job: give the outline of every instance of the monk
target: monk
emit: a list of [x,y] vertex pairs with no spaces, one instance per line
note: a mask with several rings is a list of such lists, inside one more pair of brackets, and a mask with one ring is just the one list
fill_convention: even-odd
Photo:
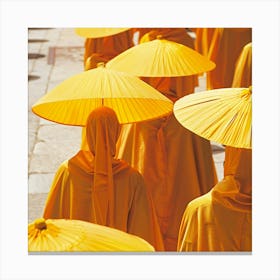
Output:
[[95,68],[98,62],[103,62],[105,63],[122,52],[133,46],[133,30],[128,30],[114,35],[98,38],[87,38],[85,41],[84,62],[84,66],[85,70],[89,70]]
[[160,251],[164,250],[163,242],[154,207],[148,191],[146,189],[143,178],[138,171],[133,168],[124,161],[115,158],[116,146],[120,131],[120,126],[116,114],[112,109],[105,107],[100,107],[92,112],[89,116],[85,127],[87,146],[83,142],[82,147],[88,147],[88,149],[82,149],[72,158],[62,163],[57,172],[47,198],[43,216],[46,219],[71,219],[82,220],[118,229],[128,233],[136,235],[144,239],[154,246],[156,250]]
[[227,146],[225,152],[224,179],[214,186],[212,190],[206,194],[190,202],[185,211],[180,227],[177,251],[226,251],[230,252],[235,251],[252,251],[252,149],[247,149],[235,148]]
[[245,45],[252,41],[252,28],[215,28],[209,49],[208,54],[208,58],[216,64],[216,68],[213,70],[207,73],[207,90],[222,88],[226,88],[231,87],[236,64],[238,58],[242,50]]
[[[142,174],[148,189],[151,193],[155,205],[156,211],[164,241],[165,251],[176,251],[179,227],[186,204],[195,198],[209,191],[217,182],[216,172],[212,154],[211,146],[209,141],[198,136],[186,129],[176,120],[174,113],[159,119],[132,124],[123,125],[120,138],[117,144],[117,156],[128,162]],[[176,83],[170,85],[171,77],[163,77],[161,78],[148,78],[149,83],[164,94],[174,102],[182,94],[186,94],[194,91],[194,83],[189,87],[178,87]],[[180,35],[186,34],[186,29],[176,29],[174,34],[171,29],[167,29],[161,28],[164,30],[156,30],[154,34],[168,35],[168,38],[173,38]],[[182,81],[190,77],[182,77]],[[157,80],[159,81],[159,86],[156,85]]]

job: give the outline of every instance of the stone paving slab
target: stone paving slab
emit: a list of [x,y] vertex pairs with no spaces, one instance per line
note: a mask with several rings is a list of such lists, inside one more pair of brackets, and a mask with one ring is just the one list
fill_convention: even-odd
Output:
[[30,223],[36,219],[42,217],[44,207],[46,199],[48,194],[46,193],[36,193],[32,194],[29,194],[28,197],[28,202],[29,206],[28,211],[28,223]]

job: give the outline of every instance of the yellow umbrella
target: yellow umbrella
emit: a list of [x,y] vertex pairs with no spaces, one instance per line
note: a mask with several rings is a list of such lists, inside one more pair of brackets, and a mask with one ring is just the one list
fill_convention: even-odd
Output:
[[115,229],[79,220],[53,219],[48,219],[40,218],[28,225],[28,248],[29,252],[67,252],[71,251],[82,252],[118,252],[122,251],[141,252],[150,252],[154,251],[153,246],[143,239],[137,236]]
[[[154,40],[137,45],[123,52],[111,60],[107,64],[107,68],[130,73],[137,76],[146,77],[166,77],[187,76],[209,71],[215,67],[216,64],[192,49],[184,45],[171,41],[163,39],[156,39]],[[159,34],[158,38],[160,38]]]
[[91,38],[97,38],[109,36],[114,35],[128,30],[131,28],[75,28],[75,30],[76,34],[82,37]]
[[111,108],[116,112],[119,122],[123,124],[126,123],[136,122],[153,119],[172,113],[173,103],[167,98],[155,89],[138,78],[129,74],[107,69],[101,63],[97,68],[75,75],[64,81],[36,102],[32,107],[32,111],[39,116],[48,120],[67,125],[72,125],[85,126],[87,118],[91,111],[100,106],[106,106]]
[[206,91],[188,95],[175,102],[174,107],[174,114],[178,121],[186,128],[204,138],[229,146],[241,148],[252,148],[252,130],[251,126],[252,120],[252,87],[247,88],[225,88]]

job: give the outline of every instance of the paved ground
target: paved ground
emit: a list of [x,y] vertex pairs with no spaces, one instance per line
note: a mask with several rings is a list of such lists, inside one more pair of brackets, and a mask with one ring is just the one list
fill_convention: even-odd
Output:
[[[29,65],[28,76],[29,80],[28,87],[28,97],[29,109],[28,118],[29,122],[28,129],[28,174],[29,182],[28,219],[28,223],[41,216],[47,194],[53,179],[54,174],[61,163],[72,156],[79,149],[80,143],[81,128],[56,124],[40,118],[31,112],[31,106],[42,96],[64,80],[71,76],[83,71],[83,49],[84,39],[76,35],[73,29],[68,28],[64,29],[43,28],[41,29],[29,29],[28,46],[28,61]],[[223,169],[224,151],[220,145],[212,142],[213,154],[219,179],[223,177]],[[205,77],[200,78],[199,86],[195,91],[205,90]]]

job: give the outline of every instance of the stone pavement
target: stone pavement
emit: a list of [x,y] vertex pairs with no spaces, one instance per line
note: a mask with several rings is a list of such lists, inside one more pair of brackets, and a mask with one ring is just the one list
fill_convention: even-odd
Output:
[[[76,153],[80,147],[81,131],[81,127],[67,126],[51,122],[38,117],[31,110],[32,106],[39,98],[66,79],[74,75],[83,71],[83,62],[84,38],[77,36],[72,28],[61,29],[51,28],[30,28],[28,34],[28,62],[29,66],[28,73],[28,166],[28,223],[41,216],[47,194],[51,185],[56,170],[63,161],[68,159]],[[219,179],[223,177],[223,169],[224,151],[222,146],[212,142],[213,154],[215,163]],[[196,91],[205,90],[205,76],[201,76],[199,82],[199,86]]]

